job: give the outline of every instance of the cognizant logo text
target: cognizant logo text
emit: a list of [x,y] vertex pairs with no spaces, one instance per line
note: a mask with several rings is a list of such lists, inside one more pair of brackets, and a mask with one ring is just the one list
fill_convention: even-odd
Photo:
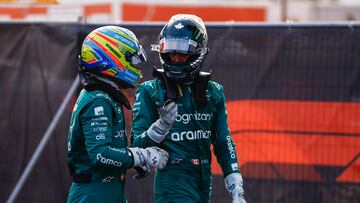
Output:
[[211,137],[211,131],[195,130],[197,131],[192,131],[176,132],[171,134],[171,139],[174,141],[191,140],[208,139]]
[[188,122],[192,120],[203,121],[208,121],[212,120],[213,114],[211,113],[212,114],[203,113],[199,113],[195,112],[194,114],[178,114],[176,118],[177,123],[178,122],[182,122],[184,124],[190,123]]

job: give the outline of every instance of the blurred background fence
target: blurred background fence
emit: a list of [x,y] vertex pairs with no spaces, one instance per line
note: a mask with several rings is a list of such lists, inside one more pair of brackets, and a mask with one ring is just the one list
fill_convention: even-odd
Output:
[[[244,178],[247,202],[326,203],[360,202],[360,24],[221,24],[207,23],[210,52],[204,64],[203,71],[212,70],[212,79],[224,85],[231,133],[236,143],[236,149]],[[76,76],[77,58],[82,41],[88,32],[101,25],[97,24],[33,23],[1,23],[0,28],[0,95],[0,137],[0,203],[7,199],[49,124]],[[71,112],[77,95],[74,95],[52,137],[34,168],[15,202],[65,202],[71,181],[66,163],[67,144],[66,139]],[[159,66],[158,54],[150,51],[150,45],[157,42],[157,36],[163,26],[160,24],[121,24],[135,32],[148,54],[149,61],[143,69],[143,80],[151,79],[152,66]],[[126,192],[129,202],[153,202],[152,191],[153,176],[142,181],[132,180],[133,171],[129,170],[127,177]],[[231,202],[225,187],[220,169],[214,158],[212,162],[214,192],[212,198],[213,202]],[[128,132],[131,125],[131,112],[126,111]],[[134,92],[129,90],[130,95]]]

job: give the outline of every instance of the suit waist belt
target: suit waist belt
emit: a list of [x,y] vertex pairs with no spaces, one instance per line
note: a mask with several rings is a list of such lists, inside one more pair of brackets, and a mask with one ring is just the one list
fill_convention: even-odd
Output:
[[[88,173],[84,174],[76,174],[72,176],[74,184],[75,183],[90,183],[95,181],[92,181],[92,174]],[[105,177],[101,179],[101,182],[105,182],[103,183],[109,182],[113,182],[119,180],[117,181],[123,182],[125,178],[125,174],[117,174],[119,175],[112,176],[110,175]]]

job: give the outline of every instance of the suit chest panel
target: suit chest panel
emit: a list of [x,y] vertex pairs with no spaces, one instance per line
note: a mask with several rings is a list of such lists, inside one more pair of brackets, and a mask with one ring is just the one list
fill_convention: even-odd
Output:
[[214,114],[211,110],[209,106],[207,105],[201,107],[196,105],[195,101],[190,96],[186,91],[184,96],[177,101],[178,109],[178,114],[171,130],[168,136],[172,141],[177,142],[191,143],[196,140],[204,140],[210,141],[212,135],[212,131],[214,119]]
[[113,133],[112,137],[113,143],[115,148],[122,148],[127,146],[127,138],[126,134],[125,125],[124,113],[120,105],[116,105],[116,108],[114,109],[115,113],[114,114],[115,118],[113,120]]

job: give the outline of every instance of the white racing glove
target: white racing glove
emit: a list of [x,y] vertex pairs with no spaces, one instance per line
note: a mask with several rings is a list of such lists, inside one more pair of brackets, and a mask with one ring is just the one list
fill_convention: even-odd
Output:
[[242,177],[240,173],[232,173],[228,175],[227,175],[224,180],[225,180],[225,184],[226,188],[229,192],[232,198],[232,203],[246,203],[244,196],[243,181]]
[[137,167],[140,166],[144,167],[144,165],[146,165],[150,167],[155,167],[159,169],[163,169],[166,165],[169,156],[167,152],[164,150],[157,147],[140,148],[134,147],[136,148],[128,148],[128,149],[131,153],[133,155],[134,163],[133,167]]
[[165,102],[164,106],[158,109],[159,116],[159,119],[154,122],[147,131],[148,136],[155,142],[158,143],[162,142],[165,138],[169,131],[172,127],[173,123],[175,122],[178,111],[177,104],[173,101],[169,102]]

